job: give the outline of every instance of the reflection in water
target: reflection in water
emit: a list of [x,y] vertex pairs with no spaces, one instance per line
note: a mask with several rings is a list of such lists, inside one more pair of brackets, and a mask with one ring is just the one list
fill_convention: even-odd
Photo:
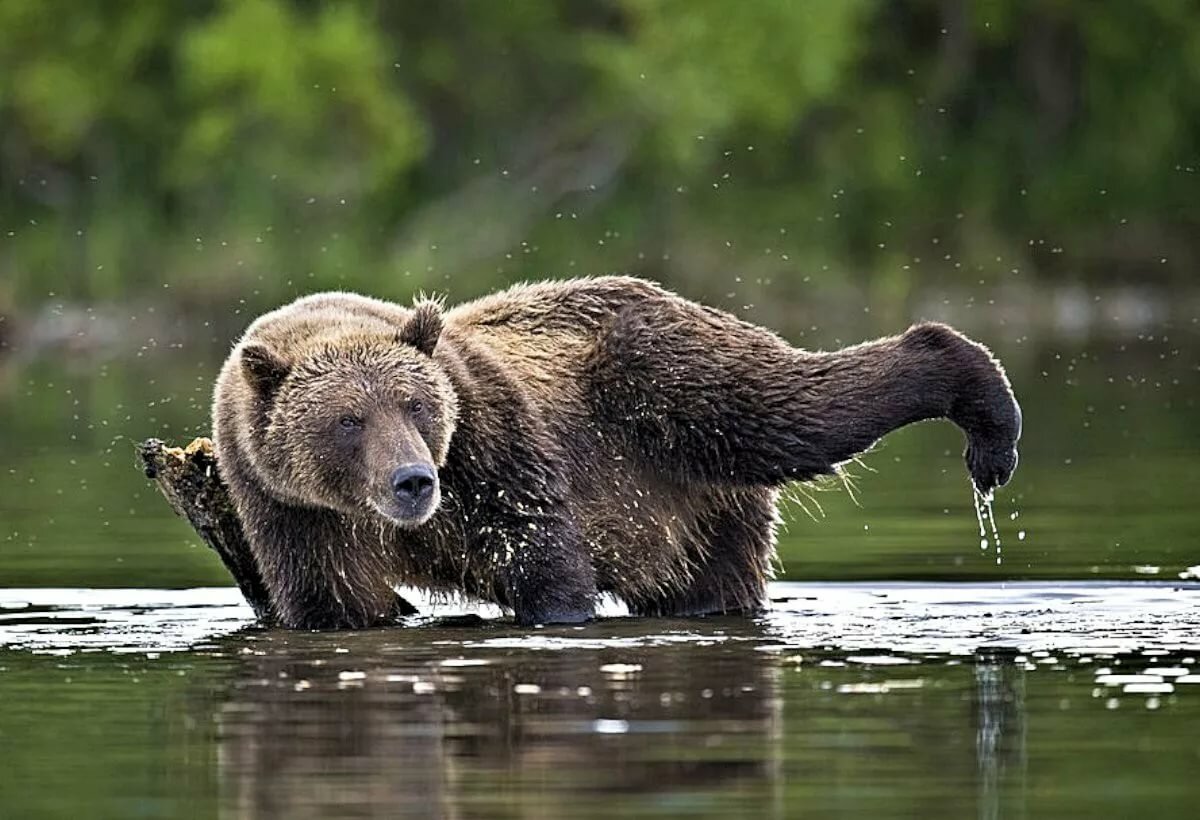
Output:
[[[403,807],[409,817],[441,817],[447,815],[445,778],[450,776],[442,718],[435,700],[357,687],[341,690],[319,677],[312,688],[294,689],[286,679],[251,678],[241,681],[233,699],[223,705],[218,718],[219,740],[218,754],[223,808],[231,817],[327,817],[341,810],[375,806]],[[272,678],[298,671],[294,663],[265,663],[253,673],[268,673]]]
[[[976,717],[976,754],[979,777],[979,819],[996,820],[1001,817],[1025,817],[1023,799],[1026,766],[1025,703],[1025,673],[1023,665],[1016,663],[1016,652],[990,651],[977,655],[974,669]],[[1009,784],[1008,794],[1013,795],[1013,800],[1004,800],[1006,790],[1002,789],[1002,784]]]
[[781,704],[776,661],[739,640],[734,651],[716,640],[688,640],[630,649],[551,651],[484,650],[436,661],[426,646],[396,646],[394,632],[345,636],[338,647],[315,635],[305,647],[271,645],[243,658],[239,676],[219,711],[220,775],[225,812],[232,817],[323,817],[335,813],[362,816],[400,812],[410,817],[533,816],[558,817],[606,813],[615,805],[681,807],[704,812],[731,801],[759,816],[781,816],[774,785],[781,774]]
[[521,631],[504,622],[416,622],[410,627],[351,633],[298,633],[249,629],[235,590],[13,590],[0,593],[0,704],[0,742],[0,815],[18,817],[109,816],[342,817],[743,817],[844,816],[931,818],[1194,816],[1200,689],[1200,587],[1174,584],[876,585],[774,585],[772,613],[755,623],[736,619],[663,620],[607,619],[583,626]]

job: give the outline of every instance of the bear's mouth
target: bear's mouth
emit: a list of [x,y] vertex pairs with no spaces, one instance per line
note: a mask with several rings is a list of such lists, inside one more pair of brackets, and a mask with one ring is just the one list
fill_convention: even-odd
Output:
[[440,501],[440,487],[435,483],[431,491],[417,498],[401,499],[391,496],[380,499],[370,498],[367,504],[379,515],[397,526],[409,528],[420,526],[428,521],[436,511]]

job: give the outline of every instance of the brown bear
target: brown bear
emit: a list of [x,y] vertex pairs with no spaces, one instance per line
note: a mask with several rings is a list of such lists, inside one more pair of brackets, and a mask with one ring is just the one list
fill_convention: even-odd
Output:
[[924,419],[947,417],[965,431],[967,467],[977,490],[986,494],[1007,481],[1016,465],[1021,416],[1004,371],[985,348],[943,325],[922,322],[900,335],[833,352],[805,352],[768,331],[635,278],[608,277],[524,285],[448,310],[428,300],[409,308],[344,292],[308,296],[256,320],[233,350],[216,383],[214,415],[218,461],[282,625],[307,628],[364,627],[413,611],[394,591],[403,584],[500,603],[522,624],[587,621],[600,594],[612,593],[638,615],[687,615],[761,611],[771,573],[779,491],[785,484],[830,474],[893,429]]

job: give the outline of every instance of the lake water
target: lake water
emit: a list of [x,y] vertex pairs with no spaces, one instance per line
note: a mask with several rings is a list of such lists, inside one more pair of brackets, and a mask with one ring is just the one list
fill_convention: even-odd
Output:
[[773,612],[760,620],[604,620],[585,626],[518,630],[503,621],[442,624],[436,612],[405,627],[343,634],[254,630],[250,612],[231,588],[176,590],[7,590],[0,598],[0,735],[4,742],[2,802],[5,817],[379,817],[848,816],[933,818],[1195,816],[1195,773],[1200,763],[1200,584],[1004,583],[1000,584],[775,584]]
[[1200,347],[1194,322],[1162,331],[1062,339],[1008,332],[994,337],[1024,406],[1026,428],[1019,471],[996,505],[1003,551],[982,550],[955,429],[925,424],[894,435],[856,468],[855,498],[837,489],[798,495],[781,538],[782,577],[771,613],[760,620],[639,621],[616,617],[582,627],[518,631],[502,621],[440,620],[461,610],[433,610],[405,628],[309,635],[254,629],[221,567],[135,469],[133,443],[151,434],[180,442],[203,432],[216,358],[212,348],[145,339],[118,356],[78,353],[0,360],[0,817],[609,817],[624,812],[656,816],[1193,817],[1200,746],[1200,535],[1195,493],[1200,451]]

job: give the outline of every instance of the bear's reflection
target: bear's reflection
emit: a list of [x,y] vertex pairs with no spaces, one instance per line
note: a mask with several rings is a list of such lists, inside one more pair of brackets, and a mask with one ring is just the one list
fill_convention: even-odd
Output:
[[[705,620],[703,630],[677,622],[654,621],[655,635],[634,620],[520,633],[504,628],[378,630],[353,634],[255,633],[231,637],[226,645],[237,656],[236,677],[216,705],[219,773],[225,816],[240,818],[358,816],[451,817],[541,816],[554,818],[652,813],[783,817],[800,805],[854,813],[872,809],[882,793],[910,803],[913,817],[1002,816],[1025,800],[1025,673],[1012,654],[981,654],[973,664],[946,664],[943,659],[901,669],[848,663],[838,650],[806,650],[803,664],[749,622]],[[895,677],[920,683],[888,690],[861,691]]]
[[[536,650],[521,636],[489,642],[486,630],[388,631],[346,635],[264,634],[254,643],[240,643],[241,674],[218,712],[220,773],[225,811],[235,817],[411,816],[426,817],[606,815],[672,796],[704,806],[715,792],[735,792],[739,804],[771,815],[780,757],[779,670],[773,658],[754,649],[755,641],[672,640],[669,632],[652,647],[618,638],[589,644],[568,632],[538,632]],[[560,638],[571,645],[554,648]]]

